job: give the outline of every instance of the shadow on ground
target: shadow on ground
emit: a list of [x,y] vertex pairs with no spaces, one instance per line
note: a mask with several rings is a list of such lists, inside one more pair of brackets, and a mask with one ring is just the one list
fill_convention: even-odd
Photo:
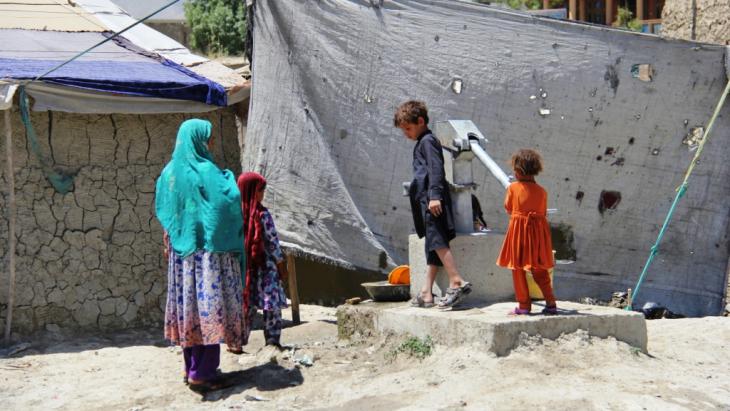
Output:
[[303,376],[299,368],[295,368],[289,369],[273,363],[267,363],[267,364],[256,366],[245,370],[225,373],[226,378],[231,379],[235,385],[227,389],[211,392],[204,395],[203,400],[209,402],[223,400],[233,395],[239,394],[251,388],[256,388],[259,392],[274,391],[289,388],[303,384],[304,380]]

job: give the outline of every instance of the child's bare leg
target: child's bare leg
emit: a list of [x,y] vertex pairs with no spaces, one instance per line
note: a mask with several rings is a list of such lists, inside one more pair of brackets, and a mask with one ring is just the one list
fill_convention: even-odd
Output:
[[556,301],[550,281],[549,274],[547,270],[537,269],[533,269],[532,272],[533,278],[538,285],[544,297],[545,301],[547,307],[556,307]]
[[466,282],[460,275],[456,267],[456,264],[451,251],[450,248],[441,248],[436,250],[435,250],[445,269],[449,278],[449,288],[457,288],[462,286]]
[[422,289],[421,290],[421,296],[424,302],[428,302],[429,303],[433,302],[433,284],[434,284],[438,268],[437,266],[433,265],[428,265],[426,273],[426,280]]
[[519,304],[519,308],[525,310],[531,310],[531,300],[529,295],[529,291],[526,278],[526,274],[524,270],[518,269],[513,269],[513,284],[515,292],[515,298]]

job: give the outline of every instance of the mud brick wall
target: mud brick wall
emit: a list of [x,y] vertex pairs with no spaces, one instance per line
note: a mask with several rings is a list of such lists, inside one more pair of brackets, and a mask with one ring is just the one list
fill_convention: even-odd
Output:
[[[58,170],[75,175],[73,190],[64,196],[53,189],[42,172],[39,160],[30,149],[18,111],[12,111],[13,147],[17,209],[16,297],[13,318],[13,331],[22,334],[45,328],[98,329],[116,329],[160,323],[163,317],[167,284],[165,263],[162,256],[162,232],[154,212],[155,181],[171,154],[179,124],[186,119],[194,117],[208,118],[213,124],[214,145],[212,150],[217,163],[238,173],[240,153],[233,109],[223,109],[208,114],[122,115],[83,115],[54,112],[32,113],[32,121],[41,144],[41,151],[54,162]],[[0,329],[4,329],[7,312],[8,244],[8,186],[5,143],[0,149],[0,184],[2,193],[0,212]]]

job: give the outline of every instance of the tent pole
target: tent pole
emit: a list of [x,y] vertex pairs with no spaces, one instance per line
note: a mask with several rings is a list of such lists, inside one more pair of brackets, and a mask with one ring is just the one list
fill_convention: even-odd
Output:
[[12,149],[12,134],[10,108],[4,111],[4,117],[6,137],[7,175],[9,195],[8,217],[9,223],[9,233],[8,237],[9,251],[9,280],[7,314],[6,319],[4,336],[6,344],[10,344],[10,336],[15,293],[15,257],[16,235],[15,237],[16,214],[15,210],[16,206],[15,195],[14,172]]
[[291,302],[292,318],[293,324],[297,325],[301,323],[300,317],[299,300],[296,269],[294,255],[291,253],[287,253],[286,258],[288,269],[288,281],[290,298]]

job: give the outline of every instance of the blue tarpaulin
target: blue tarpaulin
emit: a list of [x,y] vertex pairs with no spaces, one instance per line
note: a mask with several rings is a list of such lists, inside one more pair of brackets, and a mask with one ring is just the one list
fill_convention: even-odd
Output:
[[[227,106],[227,95],[224,87],[189,70],[183,66],[161,57],[132,49],[127,45],[110,42],[44,77],[42,82],[97,91],[127,95],[195,101],[211,105]],[[0,37],[4,39],[4,50],[0,50],[0,80],[26,80],[33,79],[64,62],[77,52],[104,39],[103,33],[68,33],[16,30],[0,30]]]
[[[74,61],[43,78],[44,82],[93,90],[132,95],[197,101],[213,105],[226,106],[226,90],[218,84],[203,78],[176,64],[168,61],[158,62],[153,60],[149,62],[89,61]],[[0,78],[9,79],[33,79],[64,61],[0,58]]]

